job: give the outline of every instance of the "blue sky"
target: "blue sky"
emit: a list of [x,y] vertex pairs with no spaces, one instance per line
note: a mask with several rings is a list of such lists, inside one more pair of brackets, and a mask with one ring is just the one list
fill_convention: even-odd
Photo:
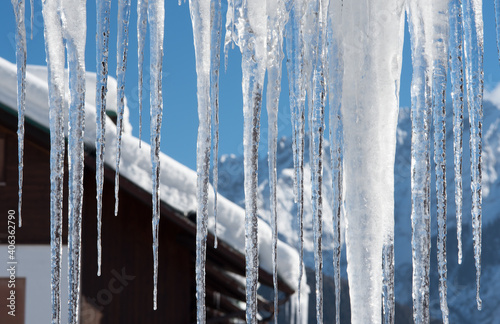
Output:
[[[191,24],[188,3],[178,5],[176,0],[167,0],[165,8],[165,32],[163,78],[164,112],[162,131],[162,151],[194,170],[196,163],[196,142],[198,121],[197,112],[195,63]],[[243,124],[241,86],[241,71],[239,49],[230,50],[228,68],[227,72],[221,71],[220,88],[220,155],[229,153],[242,154],[243,150],[242,143]],[[130,119],[134,128],[133,132],[137,137],[139,132],[137,77],[136,1],[132,1],[126,93],[131,114]],[[485,35],[485,88],[490,89],[500,81],[500,70],[498,62],[495,35],[493,1],[483,1]],[[15,27],[13,11],[9,1],[5,1],[0,12],[1,39],[0,56],[12,62],[16,61],[14,47]],[[46,65],[43,35],[43,24],[40,0],[35,0],[35,14],[33,32],[33,40],[29,39],[30,28],[27,24],[28,40],[28,64]],[[89,0],[87,4],[87,33],[86,70],[96,71],[95,36],[95,1]],[[411,56],[409,44],[409,36],[406,31],[404,51],[400,101],[401,106],[410,106]],[[279,122],[280,136],[291,134],[287,81],[285,80],[280,101]],[[111,75],[116,76],[116,14],[117,0],[112,0],[112,8],[109,69]],[[144,92],[143,131],[143,139],[149,142],[149,104],[147,75],[145,71],[146,88]],[[265,106],[262,111],[261,152],[267,152],[267,122]],[[27,20],[29,21],[29,1],[27,1]],[[227,3],[223,1],[223,11],[227,7]],[[286,69],[282,72],[286,79]],[[146,61],[149,54],[146,49]]]

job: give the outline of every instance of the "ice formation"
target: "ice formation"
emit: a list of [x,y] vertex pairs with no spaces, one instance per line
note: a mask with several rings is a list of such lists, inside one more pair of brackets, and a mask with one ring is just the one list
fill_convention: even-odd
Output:
[[474,247],[474,253],[476,272],[476,294],[477,308],[481,310],[480,287],[481,259],[482,213],[482,190],[481,186],[482,178],[482,164],[481,160],[482,144],[482,124],[483,114],[482,107],[484,82],[483,59],[484,50],[483,37],[482,0],[464,0],[462,4],[463,25],[464,35],[464,51],[466,60],[465,65],[465,76],[467,92],[467,103],[469,114],[470,136],[471,183],[472,199],[472,223]]
[[[281,255],[276,218],[276,122],[283,56],[283,38],[285,34],[293,136],[294,190],[298,213],[300,245],[295,274],[298,296],[294,309],[300,310],[303,261],[303,225],[304,199],[312,199],[316,274],[316,319],[322,323],[322,281],[323,153],[325,107],[329,109],[329,131],[333,190],[334,258],[337,322],[340,309],[340,219],[344,212],[347,266],[353,323],[394,323],[394,165],[405,10],[407,14],[412,48],[412,147],[411,154],[413,293],[413,316],[416,323],[429,323],[430,218],[431,146],[433,142],[438,214],[438,261],[440,301],[444,323],[448,317],[446,294],[446,218],[445,93],[448,68],[450,73],[454,111],[454,151],[458,248],[461,263],[462,155],[463,109],[465,97],[469,113],[473,233],[477,291],[477,308],[481,308],[480,289],[481,257],[481,158],[483,75],[483,29],[481,0],[388,0],[313,0],[229,0],[226,15],[225,53],[231,41],[238,46],[242,55],[244,135],[245,232],[247,323],[257,323],[257,289],[259,264],[272,270],[276,282]],[[70,100],[68,136],[69,178],[70,322],[77,322],[80,268],[82,184],[85,117],[85,0],[45,0],[43,4],[48,68],[51,142],[51,208],[53,324],[60,320],[59,288],[61,256],[62,157],[64,153],[64,43],[68,54]],[[193,29],[197,76],[199,126],[197,152],[197,188],[187,195],[189,203],[197,206],[196,256],[197,319],[200,324],[206,322],[204,262],[210,209],[223,221],[230,222],[223,212],[234,213],[222,197],[209,200],[209,172],[213,135],[214,186],[217,190],[218,120],[218,81],[222,16],[220,0],[190,0],[189,5]],[[166,162],[159,151],[163,105],[162,92],[162,73],[164,26],[164,1],[142,0],[137,5],[139,100],[142,112],[143,49],[148,21],[150,28],[151,171],[147,183],[152,194],[152,214],[154,277],[153,299],[155,310],[157,305],[159,205],[165,176],[160,173],[160,162]],[[108,155],[104,151],[107,66],[106,62],[109,24],[109,0],[98,7],[98,67],[96,90],[96,133],[98,193],[102,191],[102,163]],[[272,229],[264,228],[258,220],[257,193],[260,116],[267,72],[266,106],[269,118],[269,173],[272,213]],[[17,24],[17,102],[19,121],[19,217],[21,208],[24,122],[23,111],[26,89],[26,43],[23,0],[12,0]],[[115,135],[116,179],[117,189],[121,150],[124,97],[124,75],[127,59],[129,0],[121,0],[119,6],[117,111],[119,117]],[[311,166],[311,197],[304,197],[304,163],[307,117]],[[269,256],[259,249],[263,233],[273,237]],[[223,238],[240,246],[241,242],[226,232]],[[497,23],[500,9],[495,0]],[[133,177],[124,167],[123,175]],[[464,74],[466,94],[462,81]]]
[[164,8],[164,2],[161,0],[149,0],[147,12],[150,29],[150,110],[150,131],[152,174],[152,220],[153,242],[154,277],[153,298],[153,309],[157,310],[157,291],[158,269],[158,254],[160,210],[160,146],[161,130],[163,107],[162,84],[163,48],[164,34],[164,19],[165,15]]
[[270,201],[272,217],[271,225],[273,234],[273,246],[272,250],[273,266],[274,316],[275,323],[278,323],[278,290],[277,275],[278,271],[277,266],[278,220],[277,205],[277,165],[276,159],[278,128],[278,117],[279,97],[281,90],[281,77],[283,54],[283,42],[284,28],[287,18],[285,14],[285,4],[283,0],[269,0],[267,3],[266,12],[268,16],[267,21],[267,69],[268,77],[266,106],[268,118],[268,152],[269,156],[268,165],[269,169]]
[[336,324],[340,324],[340,308],[341,284],[340,269],[341,247],[341,222],[343,198],[342,199],[343,171],[343,127],[341,113],[343,73],[343,64],[342,33],[338,30],[333,28],[334,24],[341,23],[342,15],[342,0],[331,0],[329,8],[329,15],[327,23],[328,29],[333,31],[327,35],[328,46],[327,63],[328,61],[327,77],[329,104],[329,123],[330,153],[332,172],[332,186],[334,197],[331,202],[332,206],[333,241],[333,261],[335,292],[335,304]]
[[50,160],[51,176],[51,200],[50,204],[51,244],[51,285],[52,319],[51,323],[56,324],[61,323],[61,304],[62,252],[63,211],[64,163],[65,150],[64,123],[64,113],[65,103],[64,99],[65,89],[64,61],[65,63],[62,27],[60,18],[56,11],[58,2],[54,0],[49,0],[44,2],[42,12],[45,23],[46,50],[48,77],[50,85],[49,92],[49,112],[51,140]]
[[208,196],[211,141],[211,119],[212,115],[211,88],[211,42],[212,10],[210,1],[189,0],[189,6],[193,28],[199,32],[194,35],[194,41],[196,60],[198,107],[199,126],[198,129],[197,162],[197,198],[198,204],[197,209],[196,232],[196,271],[197,323],[206,323],[205,294],[205,274],[208,216]]
[[98,79],[96,83],[96,97],[95,95],[97,133],[96,144],[96,181],[97,215],[97,249],[98,253],[97,260],[98,266],[97,275],[100,276],[101,272],[101,255],[102,257],[101,240],[102,208],[102,195],[104,179],[104,162],[105,140],[105,122],[108,70],[108,57],[110,20],[111,0],[107,0],[98,2],[96,13],[97,21],[96,46],[96,64]]
[[115,178],[115,216],[118,216],[119,196],[119,174],[121,151],[121,139],[123,132],[123,120],[125,101],[125,83],[128,49],[128,36],[130,13],[130,0],[120,0],[118,4],[118,24],[117,47],[117,62],[118,62],[116,70],[117,80],[117,139],[118,137],[116,155]]
[[26,87],[26,66],[27,54],[25,21],[25,4],[24,0],[11,0],[13,6],[16,23],[16,50],[17,78],[17,97],[18,119],[18,190],[18,207],[19,227],[22,227],[22,212],[21,214],[22,200],[23,172],[24,140],[24,119],[25,109]]
[[463,152],[462,148],[463,138],[463,129],[464,99],[463,88],[464,90],[463,53],[463,37],[462,14],[461,10],[462,0],[450,0],[449,16],[450,32],[449,50],[450,54],[450,78],[452,86],[451,96],[453,107],[453,128],[454,140],[453,144],[454,150],[454,167],[456,219],[458,248],[458,263],[462,264],[462,198],[463,194],[462,185],[462,158]]
[[[143,75],[144,55],[144,51],[145,41],[147,29],[147,16],[148,0],[137,0],[137,34],[138,46],[137,50],[138,54],[138,90],[139,112],[139,139],[142,140],[142,116],[143,94]],[[139,141],[139,147],[141,147],[141,141]]]

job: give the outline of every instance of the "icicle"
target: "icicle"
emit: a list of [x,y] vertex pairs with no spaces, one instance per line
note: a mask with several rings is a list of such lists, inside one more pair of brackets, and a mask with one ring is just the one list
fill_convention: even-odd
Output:
[[[300,1],[296,1],[291,8],[286,8],[290,15],[289,22],[286,26],[287,43],[286,41],[288,81],[289,81],[291,120],[293,134],[292,137],[294,169],[294,198],[298,205],[297,217],[299,232],[299,255],[300,253],[298,292],[298,309],[300,312],[300,301],[303,271],[304,238],[303,229],[303,212],[304,200],[303,189],[305,133],[305,90],[303,73],[304,47],[303,40],[301,36],[300,23],[304,10],[304,2]],[[292,5],[291,1],[287,4]]]
[[198,114],[199,120],[197,147],[197,199],[198,203],[196,227],[197,227],[196,238],[196,280],[197,302],[197,323],[206,323],[205,285],[206,242],[207,238],[208,208],[209,169],[210,165],[211,135],[211,71],[211,35],[212,11],[211,1],[207,0],[189,0],[189,6],[191,15],[196,61],[197,83]]
[[[237,43],[242,54],[242,81],[244,128],[243,142],[244,146],[244,157],[245,227],[246,282],[246,317],[247,323],[252,324],[257,322],[257,291],[259,262],[258,255],[258,236],[257,229],[258,225],[257,206],[258,164],[258,151],[260,135],[260,114],[262,102],[262,95],[266,65],[266,24],[266,4],[260,1],[242,0],[242,4],[238,1],[235,5],[237,9],[233,10],[237,17],[231,17],[238,22],[236,32],[228,35],[233,38],[237,33]],[[226,33],[226,45],[229,37]]]
[[117,67],[116,71],[117,79],[117,144],[116,156],[115,177],[115,208],[114,212],[116,217],[118,213],[119,199],[119,171],[121,151],[121,140],[123,132],[123,119],[125,100],[125,83],[127,62],[128,46],[128,35],[130,12],[130,0],[119,0],[118,5],[118,24],[117,47]]
[[214,138],[213,147],[213,178],[214,200],[214,248],[217,248],[217,219],[218,175],[218,163],[219,129],[219,81],[220,59],[221,34],[222,24],[222,19],[221,4],[220,0],[211,0],[211,42],[210,49],[211,61],[210,74],[211,78],[210,83],[210,97],[211,103]]
[[[342,21],[344,74],[342,100],[342,116],[344,135],[344,190],[345,196],[347,271],[349,278],[349,288],[351,304],[351,323],[381,323],[381,312],[384,271],[386,279],[386,316],[392,312],[391,297],[393,274],[391,268],[393,261],[391,254],[394,226],[394,167],[396,144],[397,119],[399,108],[399,81],[401,71],[405,0],[360,0],[343,2]],[[383,255],[387,263],[383,266]]]
[[277,211],[277,170],[276,159],[278,128],[278,116],[279,98],[281,90],[281,75],[283,55],[283,29],[287,19],[283,0],[266,1],[267,9],[267,67],[268,81],[266,94],[267,98],[266,106],[268,115],[268,162],[271,212],[272,244],[273,274],[274,302],[274,322],[278,324],[278,314],[277,253],[278,232]]
[[138,57],[138,89],[139,111],[139,149],[141,146],[142,140],[142,124],[143,84],[143,76],[144,54],[144,50],[145,40],[147,29],[147,16],[148,0],[137,0],[137,21]]
[[411,165],[412,205],[412,248],[413,270],[413,317],[415,323],[429,323],[429,285],[430,251],[431,244],[430,235],[430,123],[432,100],[432,88],[430,71],[432,67],[432,53],[429,53],[432,43],[431,17],[427,16],[425,8],[432,8],[432,1],[420,2],[413,0],[409,2],[409,11],[408,20],[412,46],[413,75],[411,92],[412,102],[411,112],[412,124],[412,146],[411,151],[412,161]]
[[317,323],[323,323],[323,272],[322,245],[322,198],[323,160],[324,110],[326,97],[325,78],[324,66],[326,65],[326,37],[325,32],[326,22],[326,15],[328,7],[328,1],[318,0],[308,2],[305,14],[303,18],[302,24],[304,39],[308,47],[305,51],[307,62],[310,66],[309,85],[307,94],[309,99],[310,144],[311,190],[312,195],[313,229],[314,251],[316,286],[316,315]]
[[81,237],[83,189],[84,155],[84,145],[83,141],[85,124],[85,56],[86,22],[86,0],[67,0],[62,5],[62,20],[68,58],[70,95],[68,147],[69,183],[68,223],[69,275],[69,323],[78,323],[79,319],[80,287],[81,253]]
[[497,48],[499,59],[500,61],[500,5],[499,0],[494,0],[495,10],[495,14],[496,32]]
[[462,7],[464,34],[464,50],[466,61],[466,74],[467,100],[469,112],[470,138],[472,210],[472,222],[476,276],[476,295],[477,307],[480,311],[482,304],[480,297],[481,249],[482,231],[481,227],[482,219],[482,191],[481,187],[482,175],[482,159],[481,155],[482,139],[482,122],[483,116],[482,107],[484,82],[483,59],[484,48],[483,47],[483,35],[482,0],[463,0]]
[[34,12],[34,0],[30,0],[30,38],[32,41],[33,37],[33,30]]
[[47,0],[42,3],[43,7],[42,11],[44,22],[45,47],[47,60],[49,92],[49,111],[51,142],[50,157],[51,200],[50,204],[51,216],[51,294],[52,324],[61,324],[61,287],[63,214],[64,161],[65,151],[64,120],[64,82],[65,78],[64,67],[65,62],[61,18],[59,14],[59,0]]
[[153,258],[154,264],[153,285],[153,309],[157,310],[157,290],[158,268],[158,255],[160,208],[160,158],[159,160],[160,148],[161,128],[163,107],[162,90],[162,71],[163,51],[164,29],[164,2],[160,0],[149,0],[148,5],[148,19],[150,27],[150,75],[150,91],[151,149],[152,175],[152,206],[153,212],[152,221],[153,243]]
[[383,279],[383,287],[382,291],[383,295],[383,324],[393,324],[395,321],[395,307],[394,284],[394,241],[392,236],[384,243],[382,255]]
[[26,33],[24,21],[25,21],[25,5],[24,0],[11,0],[13,6],[16,22],[16,53],[17,75],[17,97],[18,119],[18,128],[17,132],[18,138],[18,209],[19,227],[22,227],[22,218],[21,214],[22,200],[23,176],[23,168],[24,164],[23,160],[24,152],[24,140],[25,128],[24,126],[25,116],[26,80]]
[[228,0],[228,8],[226,14],[226,21],[225,28],[226,30],[224,42],[224,57],[225,71],[227,71],[228,63],[228,57],[229,45],[234,42],[234,41],[236,37],[234,29],[235,17],[234,4],[234,0]]
[[105,140],[106,101],[108,68],[108,53],[110,14],[111,0],[97,1],[97,11],[96,15],[97,19],[96,46],[96,67],[97,71],[96,94],[96,123],[97,127],[96,142],[96,175],[97,209],[97,260],[98,266],[97,275],[100,276],[101,272],[101,257],[102,253],[101,244],[102,204],[102,197],[104,178],[104,162]]
[[333,214],[333,261],[335,292],[335,304],[336,324],[340,324],[340,300],[341,286],[340,267],[341,245],[341,233],[342,193],[342,187],[343,129],[341,115],[342,89],[343,73],[343,53],[342,48],[341,29],[336,27],[342,25],[342,0],[330,0],[328,20],[327,21],[328,26],[327,43],[328,63],[327,78],[329,102],[329,123],[330,153],[332,169],[332,186],[333,198],[331,202]]
[[448,1],[438,1],[433,3],[434,7],[433,24],[433,77],[432,84],[434,139],[434,156],[436,183],[438,236],[437,241],[437,255],[439,279],[439,284],[440,306],[442,314],[443,323],[448,324],[447,283],[447,267],[446,244],[447,231],[446,220],[447,195],[446,194],[446,90],[448,62],[448,38],[449,34],[448,11]]
[[450,41],[449,49],[450,53],[450,67],[451,91],[451,95],[453,106],[454,162],[454,173],[456,216],[458,255],[458,264],[462,264],[462,197],[463,193],[462,186],[462,158],[463,150],[462,146],[463,138],[463,110],[464,106],[463,97],[463,91],[464,87],[463,80],[463,40],[462,15],[461,10],[462,0],[452,0],[449,7]]

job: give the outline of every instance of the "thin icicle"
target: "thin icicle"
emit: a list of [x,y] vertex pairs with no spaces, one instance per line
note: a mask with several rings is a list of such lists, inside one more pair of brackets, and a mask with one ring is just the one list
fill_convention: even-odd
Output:
[[49,92],[49,111],[51,142],[50,157],[51,200],[50,204],[51,216],[51,302],[52,315],[51,324],[61,324],[61,311],[62,247],[63,215],[64,160],[65,152],[64,119],[64,85],[65,75],[64,70],[65,60],[61,18],[59,14],[59,0],[47,0],[42,3],[43,7],[42,11],[44,23],[45,46],[47,61]]
[[198,115],[199,121],[197,147],[197,199],[198,203],[196,227],[196,285],[197,307],[197,323],[201,324],[206,322],[205,285],[206,243],[207,238],[208,206],[209,173],[210,163],[211,137],[211,71],[211,44],[210,39],[212,35],[212,9],[215,9],[209,0],[189,0],[189,6],[191,17],[196,61],[197,83]]
[[218,177],[218,158],[219,136],[219,82],[220,60],[221,35],[222,23],[221,0],[211,0],[211,39],[210,52],[211,59],[210,74],[211,78],[210,83],[210,97],[212,113],[212,119],[214,136],[213,141],[213,178],[214,200],[214,248],[217,248],[218,243],[217,236],[217,217]]
[[462,184],[462,161],[463,149],[462,145],[463,139],[464,80],[463,65],[463,37],[462,14],[461,10],[462,0],[453,0],[450,2],[449,13],[450,35],[449,41],[450,65],[451,95],[453,106],[453,128],[454,140],[453,144],[454,150],[454,173],[456,217],[458,252],[458,264],[462,264],[462,197],[463,193]]
[[121,150],[121,140],[123,132],[123,119],[125,100],[125,83],[127,63],[129,23],[130,15],[130,0],[118,0],[118,24],[117,47],[117,67],[116,71],[117,79],[117,144],[116,155],[115,178],[115,186],[114,190],[115,194],[115,208],[114,212],[116,217],[118,215],[119,197],[119,173]]
[[62,12],[63,31],[65,36],[69,70],[69,81],[70,97],[68,147],[69,183],[68,222],[69,276],[69,323],[79,323],[80,287],[81,253],[81,237],[83,194],[84,152],[85,104],[85,56],[86,22],[86,0],[68,0],[63,3]]
[[32,41],[33,37],[33,30],[34,12],[34,0],[30,0],[30,38]]
[[494,0],[495,10],[495,16],[496,30],[496,34],[497,48],[499,59],[500,61],[500,5],[499,0]]
[[[228,59],[229,45],[234,43],[236,37],[234,28],[235,20],[234,0],[228,0],[228,8],[226,14],[226,21],[225,28],[226,30],[224,42],[224,59],[225,71],[227,71],[228,63]],[[241,0],[238,1],[241,3]],[[234,49],[234,44],[233,47]]]
[[442,314],[443,323],[447,324],[449,313],[447,301],[447,260],[446,247],[447,229],[446,222],[447,216],[446,171],[446,91],[448,63],[448,38],[449,34],[448,11],[448,3],[444,1],[434,2],[433,29],[433,82],[432,89],[433,105],[432,109],[433,113],[434,139],[434,156],[436,184],[438,237],[437,240],[437,258],[439,282],[440,307]]
[[341,26],[342,22],[342,0],[330,0],[327,35],[328,47],[328,79],[327,77],[329,104],[329,123],[330,153],[332,169],[332,186],[333,198],[331,202],[332,206],[333,228],[333,261],[335,292],[335,304],[336,324],[340,324],[340,304],[341,282],[340,272],[341,238],[342,188],[343,130],[343,126],[341,116],[342,90],[343,74],[343,55],[341,33],[337,26]]
[[322,210],[323,153],[324,112],[326,97],[325,73],[324,69],[326,58],[326,15],[328,7],[328,1],[318,0],[308,2],[306,12],[302,22],[302,28],[304,28],[304,40],[307,44],[306,56],[307,62],[310,66],[309,85],[307,94],[309,99],[309,120],[310,128],[309,145],[310,155],[312,207],[313,219],[313,229],[314,251],[316,286],[316,319],[317,323],[323,323],[323,269],[322,246]]
[[143,95],[143,76],[144,54],[144,50],[145,40],[147,29],[147,16],[148,0],[137,0],[137,29],[138,49],[137,47],[138,55],[138,89],[139,111],[139,149],[141,146],[142,140],[142,117]]
[[[304,201],[303,186],[304,174],[305,120],[305,92],[303,72],[304,48],[303,40],[301,36],[300,23],[304,9],[304,3],[300,0],[295,2],[291,8],[286,8],[289,13],[289,22],[286,26],[286,32],[287,40],[286,44],[287,58],[287,71],[288,71],[290,107],[291,113],[293,158],[294,164],[294,200],[298,203],[297,214],[297,219],[299,231],[299,270],[298,293],[298,301],[299,307],[296,308],[300,311],[300,301],[304,263],[303,265],[304,245],[303,222],[303,211]],[[291,1],[287,4],[292,5]]]
[[[236,8],[234,12],[238,17],[232,17],[237,24],[235,32],[228,35],[236,40],[242,54],[242,81],[244,128],[243,134],[244,154],[245,231],[246,279],[246,319],[248,324],[257,323],[257,294],[259,259],[258,248],[258,234],[257,197],[258,175],[258,151],[260,135],[260,117],[264,79],[266,67],[266,37],[267,33],[266,26],[266,4],[260,1],[243,0],[233,4]],[[226,33],[226,44],[231,40]]]
[[151,122],[150,126],[151,146],[152,178],[152,215],[153,249],[154,272],[153,277],[153,309],[157,310],[157,291],[158,269],[158,255],[160,208],[160,160],[159,156],[160,152],[161,129],[163,108],[162,87],[162,71],[163,51],[164,29],[164,1],[160,0],[149,0],[148,5],[148,19],[150,27],[150,116]]
[[412,46],[413,75],[411,92],[412,102],[411,110],[412,128],[411,166],[412,204],[412,248],[413,270],[413,317],[415,323],[429,323],[429,285],[430,251],[431,246],[430,233],[430,124],[432,101],[432,88],[430,71],[432,66],[432,53],[428,53],[432,42],[430,26],[431,22],[424,10],[426,6],[432,8],[432,1],[420,2],[413,0],[409,2],[408,20]]
[[273,276],[274,300],[274,322],[278,324],[278,301],[277,266],[278,268],[277,257],[278,227],[277,200],[277,168],[276,159],[278,128],[278,116],[279,98],[281,90],[281,77],[283,54],[283,30],[286,20],[285,3],[281,0],[273,1],[269,0],[266,2],[267,8],[267,69],[268,81],[266,94],[267,98],[266,107],[268,115],[268,162],[271,212],[272,244]]
[[21,211],[22,203],[23,175],[23,169],[24,165],[23,158],[24,154],[25,114],[26,82],[26,60],[27,56],[26,43],[25,14],[25,5],[24,0],[11,0],[13,6],[16,22],[16,53],[17,75],[17,97],[18,119],[18,128],[17,132],[18,138],[18,211],[19,227],[22,226],[22,215]]
[[110,14],[111,0],[98,0],[97,3],[96,15],[97,19],[96,46],[96,67],[97,71],[96,84],[96,123],[97,127],[96,142],[96,177],[97,221],[97,262],[98,266],[97,275],[101,276],[101,261],[102,257],[101,238],[102,210],[102,197],[104,178],[104,163],[105,141],[106,102],[108,69],[108,59]]
[[466,73],[467,101],[469,113],[470,135],[471,184],[472,200],[472,222],[474,249],[474,253],[476,272],[476,297],[477,307],[480,311],[482,305],[480,294],[481,252],[482,230],[482,189],[481,185],[482,177],[482,125],[483,113],[482,109],[484,81],[483,60],[483,35],[482,0],[463,0],[462,7],[464,34],[464,50],[466,62]]

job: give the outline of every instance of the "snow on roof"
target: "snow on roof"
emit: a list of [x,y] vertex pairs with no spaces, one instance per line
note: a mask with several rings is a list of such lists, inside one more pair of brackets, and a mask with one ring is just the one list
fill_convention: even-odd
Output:
[[[160,153],[161,175],[160,184],[161,200],[184,213],[197,210],[196,189],[197,173],[164,154]],[[125,116],[128,132],[124,133],[122,139],[122,151],[120,169],[121,175],[125,177],[146,191],[151,193],[152,185],[151,174],[150,145],[142,142],[142,149],[139,149],[139,139],[130,134],[131,126],[127,116]],[[49,123],[47,72],[46,67],[40,66],[27,66],[27,77],[26,117],[48,129]],[[219,237],[234,248],[243,253],[245,245],[244,224],[245,213],[242,208],[222,196],[218,196],[218,205],[217,232]],[[299,257],[297,251],[285,243],[278,241],[278,273],[285,282],[292,287],[297,287],[299,274]],[[16,66],[0,57],[0,101],[17,113],[16,98]],[[86,110],[85,133],[85,144],[94,147],[96,135],[95,83],[96,77],[95,73],[87,72]],[[268,224],[259,220],[259,250],[264,252],[259,254],[260,266],[266,271],[272,273],[272,232]],[[116,125],[106,116],[106,142],[105,163],[114,168],[116,151]],[[116,80],[109,76],[108,85],[108,104],[107,108],[116,111]],[[310,290],[302,278],[302,290],[305,295]],[[209,209],[213,209],[213,189],[211,191]],[[214,221],[212,216],[209,220],[209,230],[214,228]]]

